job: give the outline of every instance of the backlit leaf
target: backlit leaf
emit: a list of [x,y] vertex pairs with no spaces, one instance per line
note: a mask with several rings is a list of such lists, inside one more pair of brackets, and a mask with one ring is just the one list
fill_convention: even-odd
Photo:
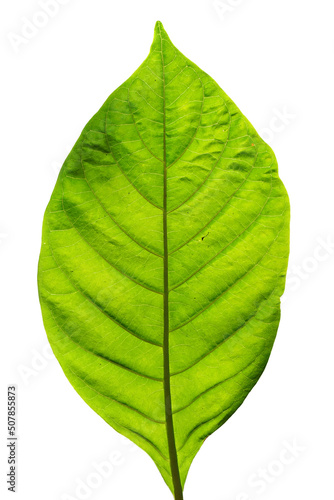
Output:
[[280,300],[284,287],[289,245],[289,203],[285,188],[279,178],[274,154],[231,100],[210,77],[176,49],[158,21],[150,54],[134,74],[112,94],[86,126],[64,164],[45,214],[39,270],[39,292],[45,326],[52,348],[68,379],[81,396],[107,423],[141,447],[151,456],[177,500],[182,499],[182,490],[190,464],[206,437],[222,425],[241,404],[264,370],[276,335],[280,316]]

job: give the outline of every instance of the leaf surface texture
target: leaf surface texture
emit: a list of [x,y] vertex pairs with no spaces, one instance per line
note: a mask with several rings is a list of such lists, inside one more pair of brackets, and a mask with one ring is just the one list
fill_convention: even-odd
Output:
[[39,270],[39,292],[45,326],[53,350],[70,382],[86,402],[112,427],[132,440],[150,455],[176,498],[182,498],[182,490],[189,467],[205,438],[222,425],[241,404],[264,370],[276,335],[280,316],[280,297],[283,293],[289,248],[289,203],[285,189],[279,178],[274,154],[235,105],[214,80],[178,51],[158,21],[149,56],[133,75],[113,93],[86,126],[64,164],[45,214]]

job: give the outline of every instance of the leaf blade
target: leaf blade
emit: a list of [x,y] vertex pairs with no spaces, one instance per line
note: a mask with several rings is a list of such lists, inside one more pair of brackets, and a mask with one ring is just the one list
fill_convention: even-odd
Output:
[[288,254],[289,222],[289,204],[285,189],[278,177],[276,157],[235,105],[213,80],[175,48],[158,21],[150,54],[137,71],[113,93],[86,126],[63,167],[45,215],[39,271],[39,290],[44,322],[51,345],[68,379],[87,403],[112,426],[144,449],[154,460],[175,498],[182,499],[182,490],[190,464],[205,438],[224,423],[241,404],[260,376],[268,360],[278,327],[280,311],[279,297],[283,293]]

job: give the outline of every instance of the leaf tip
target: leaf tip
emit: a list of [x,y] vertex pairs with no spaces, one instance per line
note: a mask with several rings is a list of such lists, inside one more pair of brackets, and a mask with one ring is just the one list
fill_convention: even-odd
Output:
[[162,22],[158,20],[159,21],[156,21],[155,27],[154,31],[155,35],[158,34],[160,35],[161,32],[164,31],[164,30]]
[[160,41],[162,37],[163,38],[170,40],[163,26],[162,22],[158,20],[155,25],[154,32],[154,40],[155,40],[158,38]]

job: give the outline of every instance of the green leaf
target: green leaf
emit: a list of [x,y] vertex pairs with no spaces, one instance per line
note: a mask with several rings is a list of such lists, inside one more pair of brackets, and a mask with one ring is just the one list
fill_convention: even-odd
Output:
[[280,300],[284,287],[289,245],[289,203],[285,189],[279,178],[274,154],[231,100],[212,79],[176,49],[158,21],[149,56],[133,75],[113,93],[86,126],[63,166],[45,214],[39,270],[39,292],[45,326],[53,350],[70,382],[81,396],[107,423],[141,447],[151,456],[176,499],[182,499],[182,490],[190,464],[204,440],[227,420],[241,404],[264,370],[276,335],[280,316]]

